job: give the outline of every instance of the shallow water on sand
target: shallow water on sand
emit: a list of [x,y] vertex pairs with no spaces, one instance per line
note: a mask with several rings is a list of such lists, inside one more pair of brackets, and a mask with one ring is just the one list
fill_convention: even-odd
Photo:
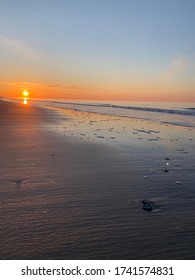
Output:
[[42,101],[35,101],[43,105],[48,105],[57,108],[73,109],[78,111],[83,112],[97,113],[110,116],[123,117],[140,120],[148,120],[159,123],[163,124],[164,123],[177,125],[178,126],[191,127],[195,128],[195,103],[166,102],[141,102],[119,101],[102,101],[68,100],[46,100]]

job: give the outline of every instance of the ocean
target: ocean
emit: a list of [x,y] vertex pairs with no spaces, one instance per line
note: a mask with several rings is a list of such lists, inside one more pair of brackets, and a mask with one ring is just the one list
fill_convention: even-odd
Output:
[[165,102],[141,102],[119,101],[94,101],[72,100],[43,100],[38,102],[38,103],[55,107],[56,108],[68,108],[80,111],[97,113],[107,115],[138,119],[155,121],[160,123],[178,125],[178,126],[195,127],[195,103]]

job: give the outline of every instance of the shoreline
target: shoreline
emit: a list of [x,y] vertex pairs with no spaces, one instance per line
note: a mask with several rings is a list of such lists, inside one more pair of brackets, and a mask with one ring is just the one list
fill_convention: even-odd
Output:
[[[0,123],[0,128],[3,133],[1,137],[1,166],[1,184],[0,188],[1,198],[1,232],[0,259],[194,259],[193,241],[195,210],[193,206],[195,199],[193,159],[194,161],[194,139],[190,140],[193,132],[187,129],[173,130],[171,126],[155,126],[150,122],[136,121],[107,116],[99,116],[95,114],[64,110],[57,111],[29,106],[25,107],[19,104],[0,102],[0,118],[4,120]],[[160,208],[149,213],[141,209],[141,202],[144,198],[155,202]]]

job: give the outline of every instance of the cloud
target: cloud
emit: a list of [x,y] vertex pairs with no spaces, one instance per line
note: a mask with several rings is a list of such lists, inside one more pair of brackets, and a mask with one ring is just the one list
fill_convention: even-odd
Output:
[[11,52],[17,53],[23,55],[30,55],[32,53],[28,47],[22,42],[21,41],[6,37],[0,35],[0,48],[2,48]]
[[177,76],[182,73],[186,72],[189,68],[191,63],[190,64],[190,60],[186,57],[179,57],[171,61],[170,65],[169,65],[167,70],[163,72],[163,77],[166,78],[173,78]]
[[64,89],[68,89],[79,90],[84,88],[74,85],[71,85],[67,86],[63,86]]
[[40,89],[55,88],[61,90],[65,89],[74,90],[80,90],[84,88],[74,85],[62,85],[54,84],[38,83],[28,82],[10,81],[4,81],[0,80],[0,86],[4,86],[16,88],[23,90],[21,89],[33,88]]
[[62,85],[52,84],[50,85],[49,86],[49,87],[54,88],[64,89],[75,90],[80,90],[84,88],[74,85]]

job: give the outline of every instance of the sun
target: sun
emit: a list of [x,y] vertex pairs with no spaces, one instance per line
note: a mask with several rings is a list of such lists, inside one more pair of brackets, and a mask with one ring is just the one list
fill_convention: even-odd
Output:
[[26,90],[25,89],[22,93],[24,97],[28,97],[29,96],[29,92]]

